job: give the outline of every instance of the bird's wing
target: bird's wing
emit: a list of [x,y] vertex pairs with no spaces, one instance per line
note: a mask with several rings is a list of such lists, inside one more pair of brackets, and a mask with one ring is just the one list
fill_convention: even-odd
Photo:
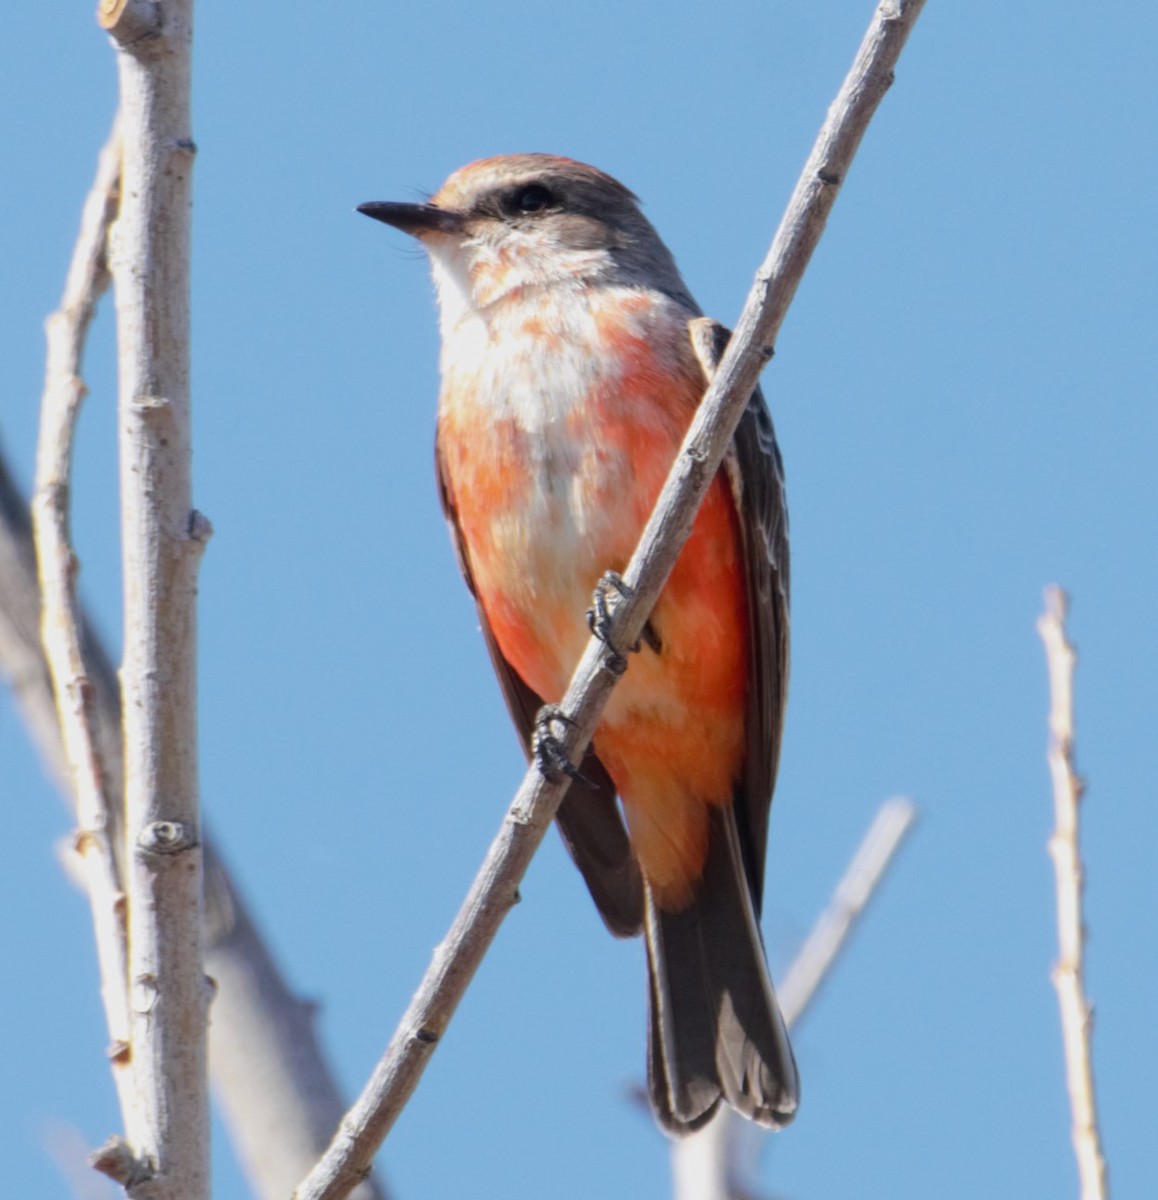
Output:
[[[584,878],[602,918],[612,933],[623,938],[640,932],[643,915],[642,880],[617,803],[615,785],[597,756],[589,750],[578,770],[582,778],[574,781],[557,811],[556,822],[567,848]],[[509,663],[497,643],[476,588],[448,480],[436,440],[436,468],[442,506],[464,579],[476,601],[482,632],[510,714],[527,757],[537,714],[544,702]]]
[[[740,518],[750,627],[749,668],[750,683],[745,719],[746,755],[743,779],[737,791],[736,815],[742,855],[757,915],[761,906],[768,818],[778,765],[789,670],[789,553],[784,471],[771,417],[758,386],[745,409],[724,464]],[[688,323],[693,347],[709,381],[714,374],[732,333],[722,325],[705,317]]]

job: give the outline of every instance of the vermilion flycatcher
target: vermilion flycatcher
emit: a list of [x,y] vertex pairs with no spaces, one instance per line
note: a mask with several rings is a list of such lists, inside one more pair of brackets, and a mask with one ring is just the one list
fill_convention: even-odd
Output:
[[[529,153],[477,161],[454,173],[429,203],[369,203],[359,210],[418,238],[430,257],[440,305],[442,382],[436,452],[443,505],[506,700],[526,746],[543,703],[559,701],[589,637],[585,611],[604,572],[624,570],[729,335],[701,316],[668,251],[628,190],[600,170],[563,158]],[[782,467],[770,418],[759,392],[755,393],[625,676],[610,698],[588,754],[557,815],[561,832],[609,929],[621,936],[645,932],[649,973],[649,1088],[657,1119],[672,1133],[695,1129],[724,1101],[766,1126],[790,1121],[799,1097],[795,1063],[765,965],[759,926],[768,815],[778,759],[788,668],[788,552]]]

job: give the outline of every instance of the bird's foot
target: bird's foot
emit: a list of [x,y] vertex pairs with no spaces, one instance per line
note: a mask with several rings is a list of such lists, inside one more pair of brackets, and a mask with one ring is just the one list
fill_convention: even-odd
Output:
[[561,738],[555,731],[557,725],[569,726],[575,723],[556,705],[550,704],[542,707],[537,713],[531,740],[532,754],[541,773],[549,780],[556,782],[562,776],[581,782],[590,787],[594,786],[567,757]]
[[[593,594],[592,607],[586,614],[588,626],[593,635],[605,644],[608,650],[608,657],[605,664],[613,674],[622,675],[627,669],[627,659],[617,648],[611,640],[611,628],[615,610],[621,599],[629,598],[634,592],[617,572],[608,570],[598,581]],[[649,619],[645,626],[640,639],[628,649],[630,653],[637,653],[645,641],[657,654],[661,647],[660,641]]]

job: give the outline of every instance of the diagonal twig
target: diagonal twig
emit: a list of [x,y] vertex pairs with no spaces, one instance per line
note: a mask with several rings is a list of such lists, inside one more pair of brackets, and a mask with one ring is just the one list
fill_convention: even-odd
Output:
[[1085,788],[1074,767],[1073,678],[1076,654],[1065,633],[1068,599],[1060,587],[1052,586],[1045,591],[1045,609],[1036,626],[1045,648],[1050,683],[1049,744],[1048,759],[1054,794],[1055,828],[1048,845],[1055,867],[1059,948],[1059,958],[1052,975],[1058,997],[1072,1117],[1072,1136],[1080,1180],[1082,1200],[1106,1200],[1108,1193],[1106,1164],[1102,1152],[1094,1089],[1091,1046],[1092,1008],[1084,993],[1083,968],[1085,930],[1082,912],[1083,870],[1080,854],[1080,804]]
[[908,797],[894,797],[881,806],[838,885],[828,906],[821,914],[782,980],[778,991],[786,1024],[791,1028],[801,1019],[843,948],[853,928],[918,816],[917,806]]
[[[763,265],[759,269],[728,349],[694,419],[624,577],[628,594],[612,616],[611,645],[634,645],[691,530],[698,507],[713,480],[746,405],[871,116],[891,82],[893,68],[925,0],[884,0],[876,11],[850,71],[829,112]],[[385,1053],[325,1155],[295,1193],[297,1200],[339,1200],[362,1175],[414,1088],[505,915],[516,900],[518,884],[544,836],[570,781],[548,778],[530,768],[452,926],[434,958]],[[560,705],[567,719],[561,741],[570,761],[580,761],[618,676],[609,668],[607,644],[591,639]]]

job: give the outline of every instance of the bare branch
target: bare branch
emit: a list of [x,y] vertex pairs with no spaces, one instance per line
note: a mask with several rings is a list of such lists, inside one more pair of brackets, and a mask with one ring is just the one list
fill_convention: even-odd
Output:
[[[265,1200],[282,1200],[324,1150],[344,1111],[342,1098],[319,1043],[312,1006],[296,998],[282,975],[208,835],[205,839],[206,897],[205,967],[218,985],[210,1031],[210,1070],[228,1127],[255,1193]],[[39,643],[37,624],[40,604],[27,508],[0,453],[0,674],[6,677],[45,762],[71,804],[74,790],[55,712],[51,681]],[[120,703],[116,676],[107,652],[81,613],[84,659],[94,694],[101,756],[107,769],[109,795],[118,796],[121,790]],[[385,1193],[372,1177],[355,1192],[356,1200],[381,1200]],[[70,847],[68,870],[84,865]],[[121,842],[110,829],[110,841],[119,861]]]
[[100,25],[120,45],[127,46],[146,38],[156,36],[161,30],[161,8],[157,0],[100,0],[97,14]]
[[136,1103],[127,1053],[130,1035],[127,990],[125,907],[113,845],[115,801],[109,790],[109,773],[103,758],[93,684],[87,672],[81,649],[81,627],[75,584],[77,566],[69,538],[70,472],[75,425],[86,391],[80,372],[87,333],[98,299],[109,283],[105,252],[108,232],[117,210],[120,176],[120,139],[116,125],[100,156],[95,179],[83,209],[81,225],[59,308],[46,321],[47,359],[32,510],[43,607],[41,629],[45,657],[50,670],[68,775],[75,797],[78,828],[74,846],[93,915],[102,996],[110,1042],[110,1061],[123,1113]]
[[1045,648],[1050,684],[1050,743],[1048,758],[1054,793],[1055,831],[1048,842],[1056,877],[1059,959],[1052,976],[1058,996],[1073,1124],[1072,1135],[1081,1185],[1082,1200],[1104,1200],[1108,1195],[1107,1172],[1102,1152],[1095,1099],[1091,1052],[1092,1008],[1085,996],[1083,979],[1084,929],[1082,910],[1083,872],[1079,849],[1080,807],[1084,787],[1074,767],[1073,676],[1076,655],[1066,636],[1067,596],[1058,586],[1052,586],[1045,591],[1045,611],[1036,624]]
[[785,1021],[790,1028],[803,1016],[843,948],[854,926],[892,861],[903,840],[917,819],[917,806],[907,797],[894,797],[882,805],[838,885],[828,906],[820,916],[782,981],[779,990]]
[[[210,1037],[210,1066],[229,1129],[256,1193],[267,1200],[285,1197],[323,1151],[345,1108],[318,1039],[313,1006],[298,1000],[282,976],[249,911],[206,836],[206,968],[219,985]],[[95,789],[103,777],[104,812],[98,820],[77,812],[81,832],[65,866],[84,888],[91,872],[102,873],[100,916],[118,915],[123,852],[119,799],[123,779],[119,687],[110,658],[74,595],[76,567],[67,543],[67,471],[71,426],[86,390],[79,376],[85,331],[100,293],[107,284],[104,230],[115,215],[121,158],[110,138],[86,206],[60,309],[48,320],[49,350],[45,403],[53,414],[42,438],[54,462],[51,474],[66,484],[44,488],[45,511],[51,518],[47,536],[56,540],[45,560],[52,559],[57,590],[49,625],[67,633],[72,695],[88,781]],[[78,776],[66,754],[49,671],[39,639],[41,601],[28,507],[0,452],[0,675],[8,681],[45,764],[75,810]],[[126,1045],[128,1015],[108,1022],[114,1049]],[[359,1200],[383,1200],[382,1186],[371,1177],[354,1193]],[[117,939],[97,929],[98,957],[109,958]],[[74,627],[59,621],[60,587],[65,589]],[[119,979],[123,1010],[126,974],[123,959],[119,970],[102,970],[102,977]],[[118,1086],[129,1081],[122,1054],[113,1057]]]
[[[835,890],[832,899],[817,920],[778,988],[785,1022],[791,1028],[805,1012],[842,951],[854,927],[917,818],[918,810],[911,800],[899,796],[882,804]],[[671,1150],[675,1200],[738,1200],[758,1194],[747,1178],[754,1173],[758,1155],[769,1133],[723,1107],[708,1125],[689,1136],[673,1142]]]
[[202,966],[202,845],[197,787],[195,696],[196,574],[209,523],[192,509],[189,368],[189,247],[193,145],[190,120],[190,65],[192,0],[166,0],[160,31],[143,37],[136,21],[128,34],[120,21],[111,27],[118,49],[124,153],[122,204],[111,242],[110,264],[116,286],[120,397],[119,409],[124,580],[125,657],[122,668],[130,997],[131,1050],[138,1105],[125,1115],[127,1140],[135,1157],[153,1172],[147,1184],[149,1200],[199,1200],[209,1193],[209,1116],[207,1062],[207,1019],[210,991]]
[[[625,575],[627,595],[613,613],[610,644],[635,645],[692,527],[698,507],[715,476],[839,190],[867,124],[892,80],[893,67],[925,0],[885,0],[878,9],[803,171],[764,264],[760,268],[729,347],[703,400]],[[502,921],[515,900],[519,884],[570,782],[567,778],[548,779],[532,765],[445,941],[439,948],[384,1055],[325,1155],[295,1193],[297,1200],[339,1200],[361,1178],[414,1088]],[[611,668],[607,643],[591,639],[560,706],[566,717],[561,743],[571,761],[580,761],[618,676]]]

